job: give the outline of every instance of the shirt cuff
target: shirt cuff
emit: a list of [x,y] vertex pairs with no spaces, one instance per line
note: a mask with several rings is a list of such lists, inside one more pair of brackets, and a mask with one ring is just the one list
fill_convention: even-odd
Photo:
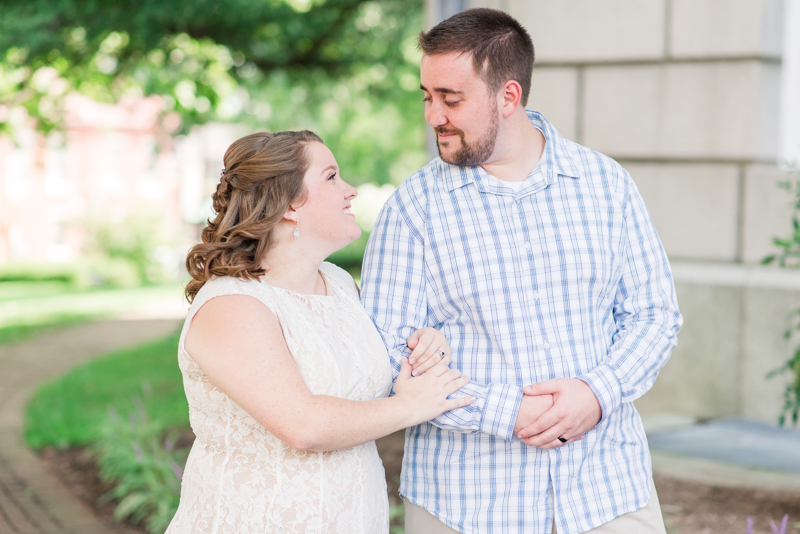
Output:
[[505,440],[511,440],[514,436],[514,429],[524,390],[518,386],[506,384],[490,383],[487,388],[485,402],[480,423],[480,431],[486,434],[493,435]]
[[603,422],[621,403],[621,385],[616,375],[610,365],[606,364],[602,364],[590,372],[577,378],[585,382],[591,389],[598,400],[602,411],[601,417],[599,422]]

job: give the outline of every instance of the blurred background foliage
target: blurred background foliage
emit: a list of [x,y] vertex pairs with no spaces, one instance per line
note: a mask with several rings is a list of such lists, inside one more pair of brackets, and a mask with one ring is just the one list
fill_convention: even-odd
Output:
[[[312,129],[320,135],[336,156],[344,178],[360,190],[352,208],[363,231],[361,238],[329,258],[358,276],[364,249],[377,213],[395,187],[428,161],[418,75],[420,54],[415,39],[422,26],[422,0],[174,0],[0,0],[0,131],[17,146],[35,146],[21,141],[34,128],[50,151],[70,144],[65,104],[73,94],[110,104],[138,101],[156,95],[160,103],[153,152],[181,151],[181,142],[208,123],[232,123],[242,135],[255,130]],[[186,401],[175,356],[178,333],[167,338],[96,359],[39,388],[27,407],[26,438],[30,448],[89,446],[104,478],[115,487],[107,496],[117,502],[116,517],[144,523],[149,532],[162,532],[177,505],[178,483],[186,449],[175,448],[170,436],[188,426]],[[82,245],[78,259],[57,263],[0,262],[0,343],[20,340],[50,327],[111,315],[180,295],[187,236],[171,235],[166,215],[142,198],[132,212],[86,201],[80,216],[64,223],[64,232],[79,226]],[[195,243],[201,224],[183,214],[182,228],[190,227]],[[34,194],[25,201],[38,205]],[[227,146],[218,146],[220,160]]]
[[[79,95],[108,104],[160,97],[159,130],[176,141],[207,123],[232,123],[244,132],[256,130],[310,129],[318,132],[337,157],[344,178],[360,189],[352,208],[364,231],[361,238],[329,259],[359,276],[362,255],[377,211],[396,186],[427,162],[425,130],[421,114],[416,37],[422,26],[422,0],[220,0],[216,1],[4,0],[0,4],[0,132],[19,145],[21,132],[32,127],[47,138],[48,150],[67,145],[65,103],[70,96]],[[163,216],[143,206],[132,213],[89,211],[66,225],[80,228],[83,242],[78,260],[60,264],[23,262],[0,263],[0,331],[6,329],[6,340],[22,338],[50,323],[69,322],[88,317],[87,312],[71,313],[60,299],[86,290],[93,293],[86,303],[106,302],[97,292],[182,282],[184,250],[196,240],[203,219],[188,221],[191,237],[168,234]],[[173,150],[174,145],[160,137],[155,152]],[[108,313],[109,307],[99,304],[98,313]],[[220,158],[227,146],[218,146]]]
[[416,0],[308,0],[130,1],[10,0],[0,4],[0,128],[8,133],[27,117],[34,117],[41,131],[58,129],[63,120],[62,98],[75,92],[105,103],[150,95],[163,96],[166,114],[173,110],[181,119],[175,133],[186,132],[194,125],[212,121],[234,121],[269,130],[311,128],[320,133],[355,183],[400,181],[425,162],[423,121],[410,111],[419,97],[416,34],[421,27],[422,3]]

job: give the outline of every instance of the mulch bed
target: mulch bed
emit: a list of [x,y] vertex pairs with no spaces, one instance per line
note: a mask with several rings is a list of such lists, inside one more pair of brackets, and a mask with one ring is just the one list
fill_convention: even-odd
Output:
[[[746,516],[751,516],[755,524],[754,534],[772,534],[769,524],[770,518],[779,524],[784,514],[789,514],[789,527],[786,534],[800,534],[800,493],[720,487],[657,476],[655,482],[669,534],[746,534]],[[40,456],[49,468],[75,495],[94,509],[100,519],[121,534],[144,534],[144,529],[130,524],[113,522],[114,503],[99,504],[99,500],[111,487],[99,480],[97,468],[92,458],[84,448],[79,447],[63,450],[49,448],[41,451]],[[378,449],[384,463],[391,504],[396,504],[400,502],[397,492],[403,452],[403,431],[378,440]],[[191,442],[191,435],[182,435],[180,444],[186,446]]]

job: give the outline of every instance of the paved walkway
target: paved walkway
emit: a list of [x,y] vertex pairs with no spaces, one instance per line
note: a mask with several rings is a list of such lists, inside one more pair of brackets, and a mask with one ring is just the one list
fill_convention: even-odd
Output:
[[71,368],[108,352],[163,337],[173,331],[180,323],[179,319],[143,319],[132,316],[127,320],[108,320],[67,328],[32,340],[0,346],[0,533],[5,534],[105,534],[111,532],[54,477],[44,469],[41,462],[24,444],[24,407],[37,386],[43,382],[58,377]]
[[710,484],[739,487],[754,487],[776,491],[782,490],[800,492],[800,429],[780,428],[767,424],[736,418],[727,418],[699,424],[680,425],[676,427],[648,430],[648,439],[653,459],[654,472],[677,478]]

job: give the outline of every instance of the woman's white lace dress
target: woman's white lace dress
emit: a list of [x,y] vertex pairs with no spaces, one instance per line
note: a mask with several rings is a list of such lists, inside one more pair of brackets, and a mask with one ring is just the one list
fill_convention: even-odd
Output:
[[391,384],[391,370],[383,342],[359,301],[355,284],[348,273],[326,262],[320,268],[327,285],[328,296],[304,295],[273,287],[261,281],[246,281],[227,277],[215,278],[204,285],[195,298],[181,334],[178,356],[189,406],[191,425],[197,437],[189,456],[183,478],[179,508],[166,534],[213,533],[280,533],[295,534],[318,533],[364,534],[387,533],[389,526],[387,493],[383,467],[374,442],[343,450],[327,452],[299,451],[280,441],[226,395],[212,384],[184,348],[185,336],[192,318],[205,302],[222,295],[248,295],[258,299],[274,313],[280,324],[288,347],[305,381],[313,393],[355,400],[368,400],[388,395]]

